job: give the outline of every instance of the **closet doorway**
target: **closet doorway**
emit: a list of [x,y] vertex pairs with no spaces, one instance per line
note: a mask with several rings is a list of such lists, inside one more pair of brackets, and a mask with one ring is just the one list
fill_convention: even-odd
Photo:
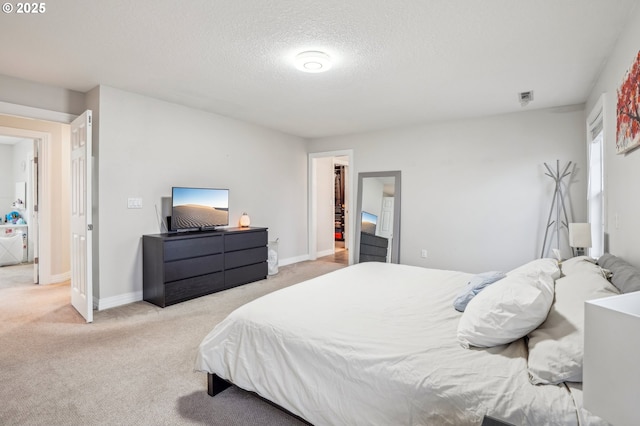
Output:
[[347,214],[346,186],[345,182],[348,171],[348,162],[346,165],[342,157],[334,158],[334,257],[338,260],[342,260],[348,262],[348,248],[346,244],[347,230],[348,223]]
[[350,215],[352,208],[351,194],[353,185],[352,173],[353,167],[353,151],[349,150],[309,153],[309,237],[309,258],[313,260],[321,258],[347,264],[353,262],[351,253],[349,249],[353,243],[352,221]]

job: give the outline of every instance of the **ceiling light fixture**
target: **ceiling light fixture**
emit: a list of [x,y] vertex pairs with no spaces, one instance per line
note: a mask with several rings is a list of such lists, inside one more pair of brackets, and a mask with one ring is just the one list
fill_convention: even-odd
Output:
[[324,72],[330,69],[332,65],[330,56],[323,52],[317,51],[304,51],[295,56],[295,60],[296,68],[304,72],[313,73],[317,73]]

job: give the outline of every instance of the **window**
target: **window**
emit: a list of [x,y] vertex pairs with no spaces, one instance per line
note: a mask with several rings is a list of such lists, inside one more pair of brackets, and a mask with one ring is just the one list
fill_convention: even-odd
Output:
[[588,150],[588,187],[587,194],[589,223],[591,224],[592,246],[589,251],[589,255],[594,258],[600,257],[604,252],[605,246],[604,235],[605,231],[604,208],[604,162],[603,153],[604,139],[603,94],[589,117],[587,124]]

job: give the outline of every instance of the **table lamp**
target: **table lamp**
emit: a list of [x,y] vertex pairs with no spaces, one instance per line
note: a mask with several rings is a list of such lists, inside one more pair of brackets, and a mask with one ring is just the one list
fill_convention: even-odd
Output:
[[591,247],[591,227],[590,223],[569,223],[569,244],[571,247],[576,249],[575,252],[577,256],[581,256],[585,255],[585,248]]

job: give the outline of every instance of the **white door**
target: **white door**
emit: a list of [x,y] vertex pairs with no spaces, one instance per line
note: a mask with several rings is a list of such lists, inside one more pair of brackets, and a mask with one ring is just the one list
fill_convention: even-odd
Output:
[[91,191],[92,185],[91,112],[89,109],[71,123],[71,298],[72,306],[89,322],[93,322],[92,269],[92,202]]
[[38,173],[38,167],[40,140],[34,138],[33,157],[30,162],[31,172],[31,197],[32,201],[30,210],[31,214],[28,231],[28,240],[27,244],[29,244],[29,240],[32,241],[32,252],[34,267],[33,274],[34,284],[39,284],[39,232],[38,225],[39,221],[38,212],[38,190],[39,186]]
[[394,197],[383,197],[380,223],[377,235],[388,238],[387,262],[390,262],[391,256],[391,251],[393,235],[393,224],[394,202]]

